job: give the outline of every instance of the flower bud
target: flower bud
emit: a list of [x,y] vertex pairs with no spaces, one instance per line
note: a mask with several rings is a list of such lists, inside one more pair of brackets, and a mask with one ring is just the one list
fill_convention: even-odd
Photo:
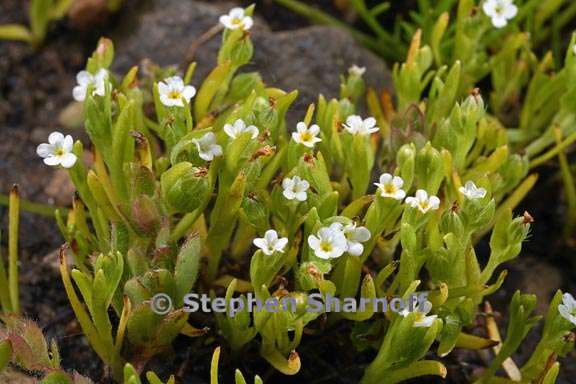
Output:
[[417,155],[415,171],[419,182],[429,194],[436,194],[438,191],[444,176],[443,163],[442,158],[438,150],[437,150],[428,142]]
[[157,231],[160,220],[160,214],[152,198],[146,195],[139,195],[132,204],[132,220],[136,229],[144,235],[151,235]]
[[269,226],[268,221],[269,212],[268,208],[260,196],[255,193],[248,193],[247,198],[243,200],[242,209],[248,221],[256,230],[260,232],[264,232]]
[[161,182],[162,196],[170,209],[179,212],[191,212],[202,205],[209,197],[211,188],[207,175],[207,169],[193,167],[191,163],[183,162],[175,165],[161,176]]
[[400,172],[400,177],[404,180],[404,184],[403,188],[406,190],[409,190],[412,184],[414,178],[415,166],[416,150],[414,144],[410,143],[404,145],[398,150],[396,159]]
[[485,111],[485,105],[482,97],[478,90],[479,89],[474,89],[472,93],[468,96],[461,106],[465,116],[468,116],[477,120],[483,116]]

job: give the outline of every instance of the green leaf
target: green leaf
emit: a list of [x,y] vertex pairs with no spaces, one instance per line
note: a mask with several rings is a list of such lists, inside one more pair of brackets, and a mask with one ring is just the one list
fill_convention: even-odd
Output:
[[0,26],[0,40],[14,40],[26,42],[31,43],[33,39],[31,32],[24,26],[19,24],[5,24]]
[[[201,255],[201,240],[199,234],[192,234],[180,249],[176,261],[174,276],[177,292],[176,294],[179,301],[183,298],[185,294],[189,293],[195,283],[198,276],[199,267]],[[178,306],[181,304],[175,304]]]

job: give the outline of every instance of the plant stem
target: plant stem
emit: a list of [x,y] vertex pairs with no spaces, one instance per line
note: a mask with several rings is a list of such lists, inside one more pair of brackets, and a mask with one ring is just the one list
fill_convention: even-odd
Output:
[[[12,307],[11,303],[9,286],[7,277],[3,258],[0,251],[0,302],[4,313],[12,311]],[[1,240],[1,235],[0,238]]]
[[18,270],[18,243],[19,221],[19,205],[20,205],[18,189],[17,185],[14,185],[10,193],[9,204],[9,255],[8,272],[9,290],[12,308],[11,308],[13,312],[18,313],[20,309],[19,302]]
[[[59,207],[54,207],[50,205],[46,204],[38,203],[20,199],[20,206],[21,210],[42,216],[49,217],[53,218],[56,210],[60,210],[60,213],[67,214],[68,210],[67,208]],[[0,205],[9,206],[10,197],[4,194],[0,194]]]

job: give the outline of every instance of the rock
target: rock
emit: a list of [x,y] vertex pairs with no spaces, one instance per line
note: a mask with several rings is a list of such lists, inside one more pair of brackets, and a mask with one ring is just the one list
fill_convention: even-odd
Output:
[[73,184],[67,171],[63,169],[56,169],[48,182],[48,183],[44,189],[45,194],[48,196],[48,202],[57,206],[70,206],[74,196],[75,188],[74,184]]
[[[302,118],[309,103],[316,102],[319,94],[329,97],[338,97],[340,76],[353,64],[366,67],[366,82],[378,89],[391,88],[391,76],[382,60],[359,44],[347,33],[334,27],[314,26],[294,31],[272,32],[262,19],[256,17],[255,25],[251,32],[255,50],[253,62],[242,70],[259,71],[267,84],[287,91],[299,89],[300,95],[289,119],[291,123]],[[161,65],[181,65],[190,45],[196,41],[207,31],[217,25],[219,17],[235,5],[226,3],[210,4],[200,2],[172,0],[154,0],[149,7],[142,9],[140,13],[128,18],[125,27],[132,30],[125,39],[126,31],[118,31],[118,39],[115,39],[117,56],[113,69],[122,73],[147,58]],[[198,64],[193,83],[198,86],[215,64],[222,35],[218,34],[197,49],[194,59]]]
[[536,314],[543,315],[547,314],[549,304],[556,291],[563,286],[563,277],[561,271],[555,266],[539,258],[528,256],[520,256],[512,262],[505,265],[505,267],[509,272],[502,289],[489,299],[499,303],[498,307],[503,310],[508,307],[513,293],[518,290],[526,294],[534,294],[537,298]]

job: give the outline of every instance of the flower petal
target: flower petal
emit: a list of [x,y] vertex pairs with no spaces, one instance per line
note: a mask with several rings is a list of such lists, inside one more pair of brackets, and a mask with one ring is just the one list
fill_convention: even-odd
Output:
[[354,236],[354,240],[361,242],[365,242],[369,240],[371,238],[371,234],[369,230],[367,228],[363,227],[359,227],[355,229]]
[[62,149],[66,152],[71,152],[73,149],[74,142],[72,136],[70,135],[66,135],[63,141],[62,145]]
[[428,193],[424,190],[420,189],[416,191],[415,196],[418,201],[424,201],[428,200]]
[[56,156],[50,156],[43,159],[43,160],[46,165],[52,166],[56,166],[60,164],[60,157]]
[[60,164],[65,168],[72,168],[76,162],[77,161],[77,157],[75,154],[71,153],[66,153],[60,157]]
[[48,142],[53,145],[61,145],[62,141],[64,140],[64,136],[62,133],[55,131],[50,134],[48,138]]
[[313,235],[310,235],[308,238],[308,244],[311,249],[316,250],[320,248],[320,239]]
[[429,205],[430,209],[434,210],[438,209],[440,204],[440,200],[439,198],[435,196],[431,196],[429,199]]
[[283,196],[287,199],[289,200],[293,200],[296,196],[296,195],[293,190],[289,189],[285,189],[283,192]]
[[395,191],[392,197],[397,200],[402,200],[406,196],[406,192],[404,190],[400,189],[396,191]]
[[53,153],[53,147],[51,144],[45,143],[41,143],[43,144],[38,145],[36,152],[38,155],[39,156],[45,158],[51,156]]
[[297,192],[295,195],[296,200],[301,201],[305,201],[307,198],[307,193],[303,191],[299,191],[301,192]]
[[350,255],[355,256],[360,256],[363,252],[364,248],[362,244],[357,242],[349,242],[348,245],[347,251]]
[[283,189],[293,189],[295,184],[294,180],[290,178],[284,178],[282,182],[282,185]]
[[87,89],[87,87],[82,85],[78,85],[73,88],[72,93],[74,100],[81,102],[85,100]]
[[76,76],[76,80],[78,84],[82,86],[86,86],[92,82],[93,81],[93,77],[88,71],[84,70],[81,70]]
[[196,92],[196,91],[195,87],[188,85],[186,86],[185,86],[182,92],[183,97],[184,97],[187,102],[190,102],[191,98],[195,96]]

